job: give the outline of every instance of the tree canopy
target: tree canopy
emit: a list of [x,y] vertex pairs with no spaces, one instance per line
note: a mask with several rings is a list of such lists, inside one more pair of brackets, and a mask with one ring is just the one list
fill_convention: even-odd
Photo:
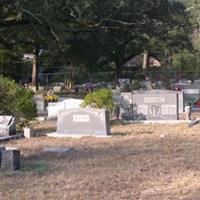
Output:
[[[32,79],[35,79],[34,85],[37,81],[38,65],[40,59],[41,53],[45,50],[50,57],[54,56],[63,63],[73,63],[73,65],[79,65],[87,67],[95,66],[99,67],[103,66],[102,62],[108,66],[110,65],[115,66],[116,78],[121,78],[124,64],[136,55],[140,54],[146,50],[150,53],[158,57],[163,55],[166,50],[172,53],[184,48],[191,49],[190,41],[188,36],[191,30],[191,25],[188,17],[188,13],[183,3],[175,1],[163,0],[100,0],[47,0],[41,1],[37,0],[33,1],[22,0],[12,1],[1,1],[0,5],[0,52],[13,52],[16,59],[16,63],[22,62],[22,58],[25,53],[32,53],[37,61],[33,66],[34,72]],[[11,66],[15,66],[9,59],[1,59],[2,63],[1,69],[7,61]],[[8,53],[3,55],[9,58]]]

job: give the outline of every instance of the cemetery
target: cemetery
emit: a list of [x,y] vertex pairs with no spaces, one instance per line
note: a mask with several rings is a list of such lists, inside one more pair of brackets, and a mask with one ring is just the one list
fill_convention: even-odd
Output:
[[[182,195],[186,197],[193,197],[197,193],[191,193],[191,188],[197,190],[200,176],[198,171],[200,164],[198,158],[200,154],[199,142],[200,138],[199,133],[200,121],[191,121],[199,118],[199,111],[187,104],[198,100],[199,96],[195,93],[194,89],[180,91],[165,89],[126,90],[123,82],[111,90],[107,87],[90,92],[84,98],[73,96],[64,96],[57,92],[56,101],[51,96],[47,97],[41,94],[35,94],[32,99],[36,106],[37,120],[26,126],[20,132],[16,125],[16,119],[10,116],[1,116],[2,139],[23,133],[18,139],[2,140],[0,148],[0,171],[1,187],[0,194],[8,199],[18,198],[23,199],[82,199],[92,198],[99,199],[111,199],[116,197],[120,199],[135,199],[139,198],[146,199],[158,199],[163,198],[168,199]],[[12,193],[8,191],[14,182],[19,184]],[[104,106],[104,108],[96,108],[95,105],[100,106],[106,99],[112,97]],[[47,98],[54,101],[45,102]],[[20,194],[21,188],[26,192]],[[128,81],[130,87],[132,82]]]
[[79,1],[51,0],[35,1],[0,1],[0,31],[0,200],[188,200],[200,200],[200,55],[200,2],[196,0],[162,0],[158,1],[148,0],[135,0]]

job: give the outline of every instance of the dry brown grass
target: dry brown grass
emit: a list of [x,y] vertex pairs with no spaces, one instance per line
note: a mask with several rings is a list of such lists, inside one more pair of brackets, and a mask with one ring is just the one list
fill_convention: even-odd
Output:
[[[80,139],[58,139],[45,137],[17,140],[5,144],[20,147],[21,151],[21,160],[22,168],[20,172],[13,173],[3,172],[0,173],[0,200],[87,200],[166,200],[171,199],[196,200],[200,200],[200,124],[188,129],[187,124],[171,125],[162,125],[150,124],[148,125],[136,124],[130,125],[113,125],[112,129],[113,137],[109,138],[97,138],[87,137]],[[64,154],[43,153],[43,148],[49,146],[62,146],[74,148],[71,152]],[[55,123],[45,123],[46,131],[55,129]],[[36,127],[39,132],[44,129],[44,125],[39,125]]]

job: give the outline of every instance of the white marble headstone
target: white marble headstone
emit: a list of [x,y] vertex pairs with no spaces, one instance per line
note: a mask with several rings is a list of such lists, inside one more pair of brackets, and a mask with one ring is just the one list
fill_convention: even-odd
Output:
[[80,108],[82,103],[83,103],[83,100],[81,99],[77,99],[69,98],[71,99],[66,99],[60,102],[50,103],[48,103],[48,109],[47,107],[48,113],[48,118],[55,118],[57,117],[59,112],[63,110],[76,108]]

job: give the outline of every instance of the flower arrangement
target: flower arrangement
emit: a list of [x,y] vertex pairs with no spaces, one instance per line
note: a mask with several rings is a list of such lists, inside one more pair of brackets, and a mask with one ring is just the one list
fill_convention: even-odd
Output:
[[44,100],[47,102],[57,102],[58,100],[58,96],[53,94],[54,95],[48,95],[44,96]]

